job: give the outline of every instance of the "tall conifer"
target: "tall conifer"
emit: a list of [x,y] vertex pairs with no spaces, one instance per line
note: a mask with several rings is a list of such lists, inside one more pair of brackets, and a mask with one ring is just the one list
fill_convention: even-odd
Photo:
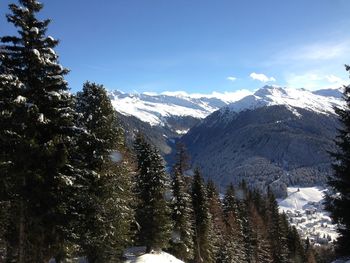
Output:
[[[59,41],[45,35],[50,20],[39,20],[36,16],[43,6],[37,0],[20,0],[21,6],[14,4],[10,5],[11,14],[6,17],[18,30],[18,36],[6,36],[1,38],[1,77],[16,79],[13,84],[1,90],[6,92],[5,99],[10,99],[12,90],[16,97],[13,101],[17,106],[10,105],[3,113],[12,115],[6,124],[10,127],[1,136],[1,144],[10,137],[11,143],[11,150],[8,146],[4,148],[6,152],[1,155],[1,165],[6,164],[7,182],[9,196],[1,197],[11,202],[12,211],[16,211],[17,217],[13,218],[13,235],[18,237],[13,244],[14,256],[17,262],[44,262],[67,246],[67,241],[70,237],[69,224],[72,215],[69,203],[72,196],[72,189],[77,173],[76,169],[71,165],[70,154],[72,139],[75,135],[73,101],[63,76],[69,71],[58,63],[58,56],[54,50]],[[18,110],[23,111],[22,115],[18,115]],[[19,81],[21,85],[14,84]]]
[[77,111],[79,115],[77,123],[85,132],[79,136],[76,157],[80,164],[80,168],[86,172],[79,181],[80,185],[78,200],[81,205],[79,213],[81,217],[77,222],[77,234],[79,238],[78,243],[81,247],[81,254],[87,256],[89,262],[114,262],[118,260],[123,250],[130,240],[130,226],[133,216],[131,206],[131,178],[128,169],[122,129],[119,124],[113,107],[103,86],[87,82],[84,86],[82,91],[77,93]]
[[211,224],[211,220],[208,205],[207,195],[205,185],[202,177],[198,168],[194,171],[194,174],[192,185],[192,200],[194,212],[195,220],[195,236],[194,240],[195,254],[195,262],[198,263],[202,262],[209,263],[214,262],[214,256],[212,252],[212,246],[210,238]]
[[190,194],[188,192],[188,188],[186,184],[184,173],[189,167],[187,154],[183,145],[178,144],[177,147],[176,158],[176,162],[174,165],[172,175],[172,194],[173,196],[171,204],[172,209],[173,231],[170,251],[178,258],[188,263],[193,257],[193,243],[194,227],[192,203]]
[[146,251],[149,252],[152,250],[158,251],[168,247],[172,229],[171,222],[171,214],[169,206],[169,196],[170,190],[169,183],[169,179],[165,171],[163,161],[157,149],[156,149],[149,144],[141,134],[138,134],[135,143],[135,148],[138,164],[138,168],[136,176],[136,180],[135,193],[137,197],[136,217],[136,221],[139,227],[138,232],[138,244],[146,246]]
[[[343,98],[345,102],[345,108],[336,108],[336,113],[338,114],[341,125],[341,128],[337,131],[339,132],[335,142],[338,148],[338,151],[332,154],[335,160],[333,167],[335,175],[329,178],[329,185],[332,189],[333,195],[329,195],[327,198],[327,208],[331,213],[333,220],[339,225],[338,230],[340,234],[337,240],[336,249],[337,253],[342,256],[350,256],[350,177],[350,100],[350,85],[344,87]],[[350,66],[346,65],[346,70],[350,73]]]
[[223,262],[246,262],[246,258],[244,246],[244,241],[242,229],[242,221],[240,217],[237,198],[236,197],[234,187],[232,183],[227,187],[223,202],[226,226],[226,232],[224,235],[224,237],[226,244],[224,248]]

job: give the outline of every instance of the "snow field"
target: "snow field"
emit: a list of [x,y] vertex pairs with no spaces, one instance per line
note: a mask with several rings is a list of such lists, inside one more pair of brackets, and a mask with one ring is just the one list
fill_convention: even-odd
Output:
[[288,187],[288,194],[287,198],[278,201],[281,212],[285,212],[291,224],[295,226],[302,238],[306,239],[308,237],[311,242],[317,245],[327,244],[334,241],[337,237],[336,225],[333,224],[328,214],[324,209],[323,201],[326,190],[321,187]]
[[131,247],[125,251],[124,256],[126,259],[125,263],[184,263],[184,262],[169,254],[165,252],[155,252],[147,254],[143,251],[145,251],[145,247]]

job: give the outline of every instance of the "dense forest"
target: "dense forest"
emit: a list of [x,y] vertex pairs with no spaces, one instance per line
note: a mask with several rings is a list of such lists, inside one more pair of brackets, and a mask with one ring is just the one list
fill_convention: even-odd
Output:
[[38,20],[37,13],[44,7],[36,0],[20,0],[21,5],[11,4],[7,19],[18,29],[18,36],[1,36],[0,71],[0,237],[0,262],[48,262],[53,258],[58,262],[75,262],[78,257],[84,257],[90,262],[123,262],[123,251],[129,246],[145,246],[147,252],[167,251],[185,262],[269,262],[273,263],[296,262],[316,262],[317,254],[308,240],[301,240],[295,228],[290,226],[285,215],[280,213],[273,193],[261,194],[253,189],[248,189],[244,181],[240,182],[239,187],[229,185],[224,193],[219,193],[213,181],[204,181],[198,168],[191,168],[185,147],[178,144],[175,163],[168,173],[159,151],[148,141],[146,136],[138,133],[131,148],[126,145],[124,131],[103,86],[86,81],[81,91],[74,95],[69,92],[68,85],[64,77],[69,71],[60,65],[55,51],[58,41],[45,33],[51,20]]

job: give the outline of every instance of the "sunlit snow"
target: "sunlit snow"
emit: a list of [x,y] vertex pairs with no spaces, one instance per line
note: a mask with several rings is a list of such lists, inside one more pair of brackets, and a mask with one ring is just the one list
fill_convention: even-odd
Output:
[[[171,92],[164,92],[160,94],[152,92],[148,92],[140,94],[129,94],[118,91],[110,92],[110,98],[115,109],[122,114],[133,116],[152,125],[164,125],[166,117],[189,116],[202,119],[218,109],[227,110],[238,112],[249,109],[255,109],[260,107],[276,105],[284,105],[298,118],[302,117],[297,108],[301,108],[323,114],[330,114],[334,113],[334,107],[342,107],[344,102],[341,98],[341,89],[310,91],[303,89],[284,88],[276,86],[266,86],[254,92],[246,90],[240,90],[233,92],[223,92],[225,93],[214,92],[211,94],[190,94],[183,91]],[[179,134],[183,133],[180,130]]]
[[334,107],[341,107],[345,104],[340,97],[328,96],[332,93],[322,93],[322,90],[314,92],[303,89],[284,88],[273,86],[266,86],[256,91],[253,95],[247,96],[240,100],[229,105],[228,108],[232,111],[239,112],[248,109],[255,109],[260,107],[276,105],[285,105],[296,115],[300,118],[300,114],[294,108],[301,108],[324,114],[334,113]]
[[124,256],[126,259],[125,263],[184,263],[184,262],[169,254],[165,252],[153,252],[148,254],[144,253],[145,248],[143,247],[134,247],[127,249],[124,254]]
[[288,187],[288,197],[279,201],[280,210],[285,212],[291,224],[295,226],[303,238],[308,237],[312,243],[319,244],[326,244],[334,241],[337,237],[336,225],[333,224],[329,215],[324,209],[324,197],[326,190],[321,187]]

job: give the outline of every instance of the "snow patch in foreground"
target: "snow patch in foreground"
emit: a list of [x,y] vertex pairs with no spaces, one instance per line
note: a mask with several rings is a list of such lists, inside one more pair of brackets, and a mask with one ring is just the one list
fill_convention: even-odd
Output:
[[124,254],[124,256],[128,259],[123,263],[184,263],[184,262],[169,254],[163,251],[158,253],[156,252],[151,253],[147,254],[144,253],[145,249],[145,247],[134,247],[127,249]]

